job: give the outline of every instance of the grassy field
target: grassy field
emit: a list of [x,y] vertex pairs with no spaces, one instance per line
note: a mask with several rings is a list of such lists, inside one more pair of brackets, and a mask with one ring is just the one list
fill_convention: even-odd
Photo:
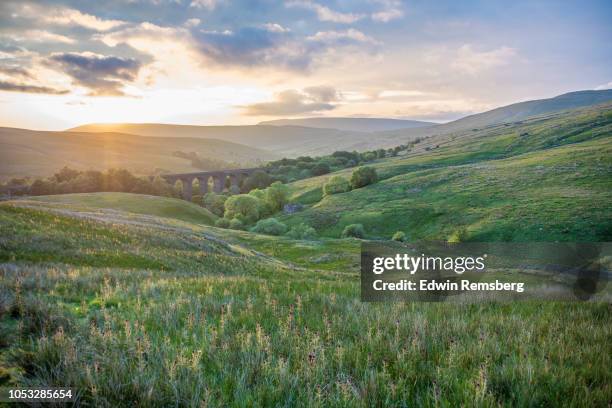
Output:
[[358,240],[293,241],[219,229],[174,219],[116,211],[101,212],[82,203],[70,212],[42,199],[36,209],[27,201],[0,204],[0,329],[3,333],[0,354],[2,384],[71,386],[79,390],[81,404],[99,406],[201,406],[284,406],[483,405],[549,406],[553,405],[604,406],[611,398],[610,350],[612,337],[611,310],[609,304],[531,303],[509,304],[369,304],[359,302]]
[[[612,109],[607,105],[541,118],[536,118],[514,126],[503,126],[454,139],[447,135],[427,144],[440,146],[430,151],[416,151],[404,157],[382,160],[373,164],[383,180],[367,187],[327,197],[322,197],[322,187],[330,175],[293,182],[293,200],[308,205],[304,211],[286,217],[282,220],[290,225],[305,222],[327,237],[339,237],[346,224],[363,223],[369,238],[389,238],[395,231],[402,230],[412,239],[446,239],[459,228],[466,228],[471,241],[612,241],[612,222],[609,203],[612,199]],[[336,173],[350,178],[351,169]]]
[[323,198],[320,187],[329,175],[292,183],[293,200],[307,204],[303,211],[279,218],[291,225],[304,222],[316,227],[319,239],[299,241],[211,227],[214,217],[207,210],[176,199],[116,193],[79,194],[31,198],[0,203],[0,385],[75,387],[81,406],[366,406],[608,406],[612,400],[612,308],[609,303],[506,302],[462,303],[365,303],[360,301],[360,239],[337,239],[345,224],[363,223],[369,238],[387,238],[400,229],[412,239],[445,239],[465,226],[468,241],[611,241],[612,166],[611,114],[609,107],[597,107],[428,139],[406,156],[374,162],[382,181],[360,189]]

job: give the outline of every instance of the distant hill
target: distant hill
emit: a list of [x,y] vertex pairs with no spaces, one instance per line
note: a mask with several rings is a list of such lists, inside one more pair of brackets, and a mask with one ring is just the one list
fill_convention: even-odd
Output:
[[333,129],[321,129],[296,126],[276,126],[262,125],[240,126],[207,126],[160,124],[91,124],[77,127],[69,130],[83,132],[117,132],[156,137],[180,137],[217,139],[249,146],[270,151],[285,157],[290,157],[302,155],[318,155],[325,154],[341,149],[365,149],[375,145],[370,133],[344,131]]
[[[419,137],[448,134],[465,131],[478,130],[503,123],[511,123],[523,120],[531,116],[558,112],[570,109],[589,106],[612,100],[612,90],[582,91],[565,94],[553,98],[517,103],[443,124],[433,125],[426,122],[424,126],[372,132],[368,132],[277,124],[290,122],[271,121],[277,125],[264,124],[249,126],[206,126],[159,124],[88,124],[68,130],[82,132],[115,132],[139,135],[171,138],[180,137],[217,139],[266,150],[284,157],[296,157],[302,155],[323,155],[338,150],[355,150],[360,151],[397,146]],[[322,118],[313,118],[314,125],[323,125]],[[377,123],[375,119],[365,119],[373,123]],[[343,118],[329,118],[333,120],[343,120]],[[378,119],[384,123],[390,119]],[[347,118],[352,121],[359,120],[355,118]],[[412,121],[399,121],[403,122],[420,122]]]
[[192,160],[175,156],[175,152],[197,153],[199,157],[225,161],[251,166],[259,162],[279,157],[266,151],[230,142],[211,139],[187,138],[156,138],[117,133],[46,132],[12,128],[0,128],[0,178],[4,179],[12,177],[33,176],[48,176],[64,166],[80,169],[104,169],[112,167],[126,168],[138,174],[151,174],[156,171],[187,172],[198,171],[192,165]]
[[391,119],[381,118],[352,118],[335,117],[331,118],[315,118],[293,119],[283,119],[260,122],[259,125],[283,126],[300,126],[314,128],[322,128],[335,129],[349,131],[369,132],[417,128],[435,125],[437,123],[412,120]]

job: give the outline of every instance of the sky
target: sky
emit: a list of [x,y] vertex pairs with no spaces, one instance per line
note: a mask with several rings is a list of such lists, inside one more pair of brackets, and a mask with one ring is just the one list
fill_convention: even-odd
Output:
[[612,88],[612,1],[575,1],[452,1],[352,0],[322,1],[294,0],[180,0],[20,1],[4,0],[0,4],[0,126],[50,130],[58,130],[93,122],[145,122],[213,125],[253,124],[270,119],[312,117],[380,117],[426,120],[443,122],[519,101],[551,97],[574,90]]

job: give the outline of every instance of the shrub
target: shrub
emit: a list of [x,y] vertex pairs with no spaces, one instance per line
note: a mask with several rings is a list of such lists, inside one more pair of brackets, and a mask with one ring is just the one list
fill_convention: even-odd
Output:
[[275,218],[269,218],[262,220],[258,221],[257,223],[250,231],[262,234],[278,236],[284,234],[287,230],[287,226],[279,221]]
[[467,240],[468,236],[468,232],[466,228],[465,227],[461,227],[452,233],[449,237],[447,241],[449,243],[457,243],[464,242]]
[[238,194],[240,195],[229,196],[225,202],[225,208],[224,217],[230,219],[236,218],[247,224],[255,222],[259,219],[259,214],[260,200],[250,195],[244,194]]
[[315,239],[317,235],[315,229],[304,223],[302,223],[293,227],[288,231],[286,235],[291,238],[294,239],[310,240]]
[[392,239],[393,241],[404,242],[408,239],[407,238],[406,234],[402,231],[398,231],[393,234]]
[[200,206],[203,206],[203,196],[201,195],[193,195],[191,199],[191,202]]
[[330,171],[330,166],[326,163],[318,163],[311,169],[311,173],[315,176],[323,175],[329,173]]
[[342,234],[342,238],[346,238],[350,237],[357,238],[363,238],[365,237],[365,233],[364,228],[362,224],[351,224],[347,226],[343,230]]
[[230,220],[224,218],[220,218],[215,222],[215,226],[222,228],[229,228],[230,224]]
[[266,187],[265,194],[265,200],[271,212],[274,213],[280,211],[287,202],[289,194],[289,188],[285,185],[279,182],[275,182],[267,188]]
[[260,170],[256,171],[245,179],[242,186],[242,192],[248,192],[256,188],[263,189],[269,186],[273,181],[271,177],[264,171]]
[[345,192],[350,191],[350,182],[343,177],[339,176],[332,176],[329,180],[323,187],[324,195],[329,195],[341,193]]
[[235,230],[240,230],[244,229],[244,224],[241,220],[237,218],[234,218],[230,220],[229,224],[229,228]]
[[209,210],[212,213],[218,216],[222,217],[224,213],[225,209],[225,201],[227,200],[227,196],[214,193],[215,192],[208,192],[203,198],[203,206]]
[[378,178],[375,168],[364,166],[357,169],[353,171],[352,176],[350,182],[352,188],[355,189],[363,187],[377,182]]

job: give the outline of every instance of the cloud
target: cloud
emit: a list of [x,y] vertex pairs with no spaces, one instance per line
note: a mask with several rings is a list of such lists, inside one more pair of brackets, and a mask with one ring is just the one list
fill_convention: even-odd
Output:
[[253,116],[288,116],[334,110],[337,106],[331,102],[339,101],[339,94],[334,88],[326,86],[319,86],[306,88],[302,91],[294,90],[286,90],[276,94],[274,101],[257,103],[243,107],[243,114]]
[[111,20],[103,19],[93,15],[80,12],[79,10],[63,7],[47,7],[35,4],[23,4],[14,14],[15,17],[22,17],[35,20],[49,24],[65,26],[78,26],[97,31],[107,31],[123,25],[127,23],[120,20]]
[[20,92],[25,93],[48,94],[61,95],[66,94],[70,91],[66,90],[61,90],[48,87],[28,84],[18,83],[8,81],[4,81],[0,80],[0,91]]
[[241,28],[235,31],[228,30],[224,31],[191,31],[195,47],[207,60],[220,64],[225,64],[250,67],[266,65],[270,65],[297,70],[304,70],[310,63],[309,51],[299,44],[293,41],[286,30],[279,30],[276,26],[265,27],[249,27]]
[[377,41],[358,30],[352,28],[344,31],[321,31],[307,38],[308,40],[326,43],[339,43],[354,42],[369,43],[376,44]]
[[509,64],[512,59],[517,55],[516,49],[505,46],[488,51],[477,51],[469,44],[465,44],[458,49],[455,57],[451,64],[452,68],[461,72],[473,75],[497,67]]
[[594,88],[596,90],[605,90],[612,89],[612,81],[609,82],[605,84],[600,85]]
[[3,74],[10,77],[17,77],[29,79],[33,79],[34,78],[32,74],[27,70],[21,67],[9,66],[0,66],[0,74]]
[[385,23],[390,21],[396,19],[403,17],[404,13],[401,7],[401,2],[397,0],[379,0],[378,2],[382,4],[383,8],[381,11],[376,12],[371,15],[372,20]]
[[51,63],[57,64],[62,71],[73,79],[75,83],[89,89],[91,96],[113,95],[117,96],[126,94],[121,90],[127,82],[134,81],[141,67],[141,63],[135,59],[101,55],[88,52],[86,53],[57,53],[52,55],[49,59]]
[[215,9],[217,4],[217,0],[194,0],[190,2],[190,7],[205,9],[211,11]]
[[362,14],[343,13],[332,10],[329,8],[320,4],[308,1],[291,1],[286,3],[286,7],[298,7],[314,11],[317,15],[317,18],[321,21],[332,22],[337,23],[350,24],[362,19],[366,16]]
[[75,40],[63,35],[58,34],[45,30],[32,29],[34,30],[27,30],[23,32],[15,34],[8,36],[13,40],[19,42],[51,43],[58,43],[71,44],[75,43]]

